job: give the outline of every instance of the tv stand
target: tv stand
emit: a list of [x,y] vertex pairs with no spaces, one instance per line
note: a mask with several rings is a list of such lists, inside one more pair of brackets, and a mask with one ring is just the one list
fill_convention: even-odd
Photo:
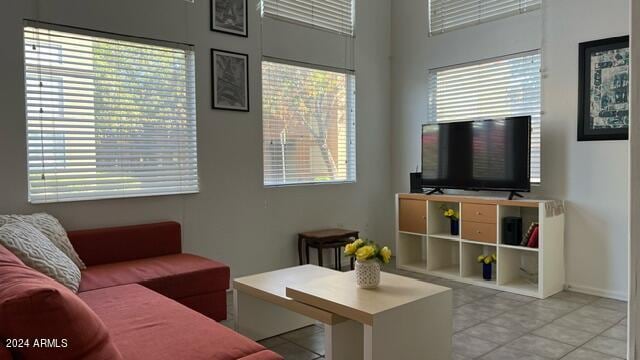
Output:
[[508,200],[512,200],[515,198],[513,197],[523,198],[524,196],[514,191],[511,191],[508,197]]
[[437,187],[436,187],[426,193],[426,195],[440,194],[444,194],[444,193],[441,188]]
[[[508,201],[503,194],[499,197],[491,197],[460,195],[441,195],[397,194],[395,211],[396,265],[398,269],[436,276],[456,281],[537,298],[545,298],[563,290],[565,281],[564,258],[564,209],[553,200],[517,199]],[[506,218],[517,217],[522,219],[523,236],[532,223],[538,223],[538,247],[511,245],[506,242],[507,235],[502,226]],[[477,262],[478,256],[496,254],[497,261],[492,267],[493,272],[490,280],[483,279],[483,266]],[[458,231],[452,234],[450,220],[443,215],[443,208],[455,210],[459,215]]]

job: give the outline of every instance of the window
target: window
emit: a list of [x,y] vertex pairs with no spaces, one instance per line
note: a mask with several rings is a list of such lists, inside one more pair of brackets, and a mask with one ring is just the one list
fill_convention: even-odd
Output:
[[475,119],[484,119],[524,115],[530,115],[532,119],[531,152],[531,182],[540,183],[540,114],[541,110],[540,99],[540,53],[536,51],[477,63],[433,70],[429,74],[429,121],[459,121]]
[[39,203],[198,192],[194,72],[194,53],[188,45],[169,44],[86,31],[28,22],[24,28],[24,39],[29,199],[30,203]]
[[432,35],[470,26],[495,20],[531,11],[540,8],[542,0],[429,0],[429,33]]
[[268,61],[262,61],[264,186],[338,182],[352,182],[356,180],[355,165],[355,75],[345,71],[332,71]]
[[354,0],[261,0],[262,15],[293,21],[319,28],[353,36],[354,22]]

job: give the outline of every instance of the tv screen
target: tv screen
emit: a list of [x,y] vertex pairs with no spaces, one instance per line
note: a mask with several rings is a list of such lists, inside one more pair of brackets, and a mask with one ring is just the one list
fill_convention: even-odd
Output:
[[424,187],[477,190],[530,191],[530,150],[531,116],[492,120],[424,124],[422,130],[422,183]]

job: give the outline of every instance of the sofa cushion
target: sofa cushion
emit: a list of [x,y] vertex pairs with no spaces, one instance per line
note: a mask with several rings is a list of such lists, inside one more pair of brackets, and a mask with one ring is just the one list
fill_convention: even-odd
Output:
[[80,286],[80,292],[128,284],[140,284],[173,299],[188,297],[227,289],[229,285],[229,279],[230,273],[227,265],[198,256],[187,254],[176,254],[143,259],[92,266],[83,271]]
[[0,243],[11,251],[27,265],[40,272],[54,279],[76,293],[80,282],[80,271],[78,267],[42,233],[29,223],[21,222],[13,222],[0,227]]
[[188,297],[176,298],[172,299],[208,317],[217,321],[222,321],[227,319],[227,290],[219,290],[219,291]]
[[11,360],[12,358],[12,356],[10,352],[2,345],[0,345],[0,360]]
[[57,219],[51,215],[46,213],[36,213],[31,215],[0,215],[0,226],[10,223],[17,222],[25,222],[30,224],[41,232],[80,269],[87,268],[78,255],[71,243],[65,230]]
[[[116,345],[124,358],[129,360],[148,359],[162,360],[187,359],[211,359],[224,360],[239,359],[266,350],[263,346],[194,311],[189,309],[170,299],[139,285],[134,284],[101,289],[80,293],[79,297],[89,305],[107,326]],[[283,359],[272,353],[270,357],[256,358],[262,360]]]
[[14,349],[18,358],[33,359],[77,359],[81,358],[102,359],[122,359],[103,323],[89,307],[68,289],[55,281],[23,264],[5,248],[0,245],[0,325],[0,339],[14,338],[19,339],[54,339],[62,346],[63,339],[67,339],[67,347],[37,348],[33,347]]
[[157,223],[115,227],[70,231],[68,235],[71,243],[87,266],[113,263],[181,253],[181,225],[176,222],[163,222]]

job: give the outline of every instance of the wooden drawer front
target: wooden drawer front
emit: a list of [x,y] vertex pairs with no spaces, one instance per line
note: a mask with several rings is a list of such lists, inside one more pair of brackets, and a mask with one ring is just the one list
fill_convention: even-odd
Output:
[[476,222],[489,223],[496,224],[497,214],[497,209],[496,205],[479,204],[469,203],[462,203],[462,211],[461,218],[464,220]]
[[478,241],[482,242],[491,243],[496,243],[497,233],[496,224],[486,223],[482,223],[470,221],[463,220],[461,226],[462,224],[462,238],[466,240]]
[[399,199],[399,230],[414,233],[426,234],[426,201],[422,200],[406,199]]

